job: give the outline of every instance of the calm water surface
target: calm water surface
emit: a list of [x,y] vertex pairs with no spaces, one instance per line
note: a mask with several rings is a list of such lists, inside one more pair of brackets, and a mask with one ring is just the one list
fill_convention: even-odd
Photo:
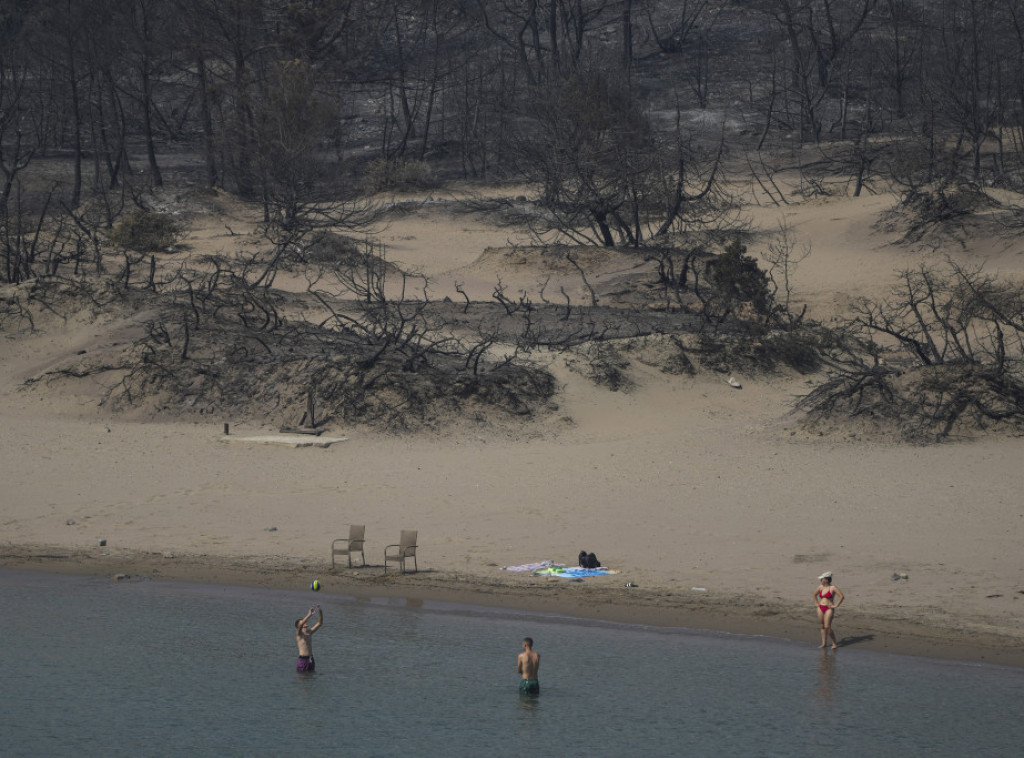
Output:
[[[813,646],[762,639],[589,623],[546,616],[397,601],[362,601],[321,594],[59,576],[0,570],[0,756],[273,756],[296,753],[323,756],[1014,756],[1024,755],[1024,670],[881,655],[850,647],[825,656]],[[325,607],[325,626],[314,636],[317,674],[295,673],[294,621],[316,599]],[[533,636],[542,658],[540,698],[519,698],[514,664],[522,636]]]

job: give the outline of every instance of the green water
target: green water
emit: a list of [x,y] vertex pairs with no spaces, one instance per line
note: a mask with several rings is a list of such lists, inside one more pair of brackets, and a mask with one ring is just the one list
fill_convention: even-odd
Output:
[[[416,608],[401,601],[362,602],[330,595],[149,582],[129,583],[0,570],[0,756],[274,756],[294,753],[323,756],[1021,756],[1024,730],[1017,713],[1024,702],[1024,671],[883,655],[850,648],[824,655],[811,644],[588,623],[546,616],[427,604]],[[296,674],[293,622],[314,599],[325,607],[325,626],[314,636],[317,674]],[[515,663],[522,636],[533,636],[542,658],[540,698],[523,700],[518,696]]]

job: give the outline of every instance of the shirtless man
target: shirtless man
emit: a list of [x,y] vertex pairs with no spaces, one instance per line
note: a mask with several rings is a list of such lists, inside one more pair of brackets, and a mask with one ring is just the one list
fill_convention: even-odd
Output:
[[[309,612],[302,618],[295,621],[296,632],[296,640],[298,648],[298,657],[296,668],[298,672],[315,672],[315,662],[312,651],[312,634],[318,630],[323,624],[323,616],[322,609],[319,605],[310,608]],[[318,613],[318,620],[311,627],[306,624],[314,615]]]
[[533,650],[533,639],[528,637],[523,640],[523,652],[518,655],[517,666],[517,673],[522,674],[519,689],[520,694],[534,696],[539,694],[539,686],[538,673],[540,662],[540,655]]

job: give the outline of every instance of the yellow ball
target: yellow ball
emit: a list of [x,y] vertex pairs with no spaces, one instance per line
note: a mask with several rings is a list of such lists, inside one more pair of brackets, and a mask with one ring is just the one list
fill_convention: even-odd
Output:
[[311,589],[314,591],[318,591],[320,590],[322,585],[321,584],[319,580],[313,580],[311,583]]

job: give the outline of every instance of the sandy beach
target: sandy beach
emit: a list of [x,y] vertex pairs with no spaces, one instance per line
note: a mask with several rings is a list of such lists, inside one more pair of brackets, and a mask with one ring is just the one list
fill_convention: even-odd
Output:
[[[820,435],[803,430],[789,408],[813,378],[796,374],[741,376],[738,390],[714,373],[672,377],[636,361],[630,368],[633,389],[618,393],[592,384],[553,358],[551,368],[561,384],[557,413],[502,430],[465,421],[443,431],[400,436],[334,425],[327,433],[345,439],[326,448],[238,442],[238,438],[278,431],[266,425],[209,414],[184,420],[106,412],[96,402],[101,387],[89,380],[53,391],[23,383],[73,355],[123,338],[126,323],[79,320],[32,334],[4,335],[0,343],[0,522],[0,566],[301,589],[317,577],[328,593],[456,600],[612,620],[771,635],[818,645],[813,595],[819,573],[830,569],[846,598],[834,625],[845,646],[1024,667],[1024,466],[1024,438],[1000,436],[922,447],[865,437],[856,430]],[[916,258],[871,227],[892,198],[875,196],[749,210],[756,224],[771,229],[783,215],[811,254],[794,275],[794,295],[823,320],[860,294],[884,295],[898,269]],[[448,293],[456,280],[484,299],[498,272],[509,286],[535,287],[537,276],[504,268],[481,253],[508,242],[508,232],[427,208],[391,223],[392,257],[431,275],[435,298]],[[504,571],[502,567],[548,560],[572,565],[583,548],[620,573],[577,582]],[[979,240],[976,248],[941,251],[985,264],[989,272],[1024,272],[1022,249],[998,240]],[[366,568],[330,570],[330,543],[352,524],[366,524]],[[401,528],[419,530],[419,574],[383,574],[384,545],[397,542]]]

